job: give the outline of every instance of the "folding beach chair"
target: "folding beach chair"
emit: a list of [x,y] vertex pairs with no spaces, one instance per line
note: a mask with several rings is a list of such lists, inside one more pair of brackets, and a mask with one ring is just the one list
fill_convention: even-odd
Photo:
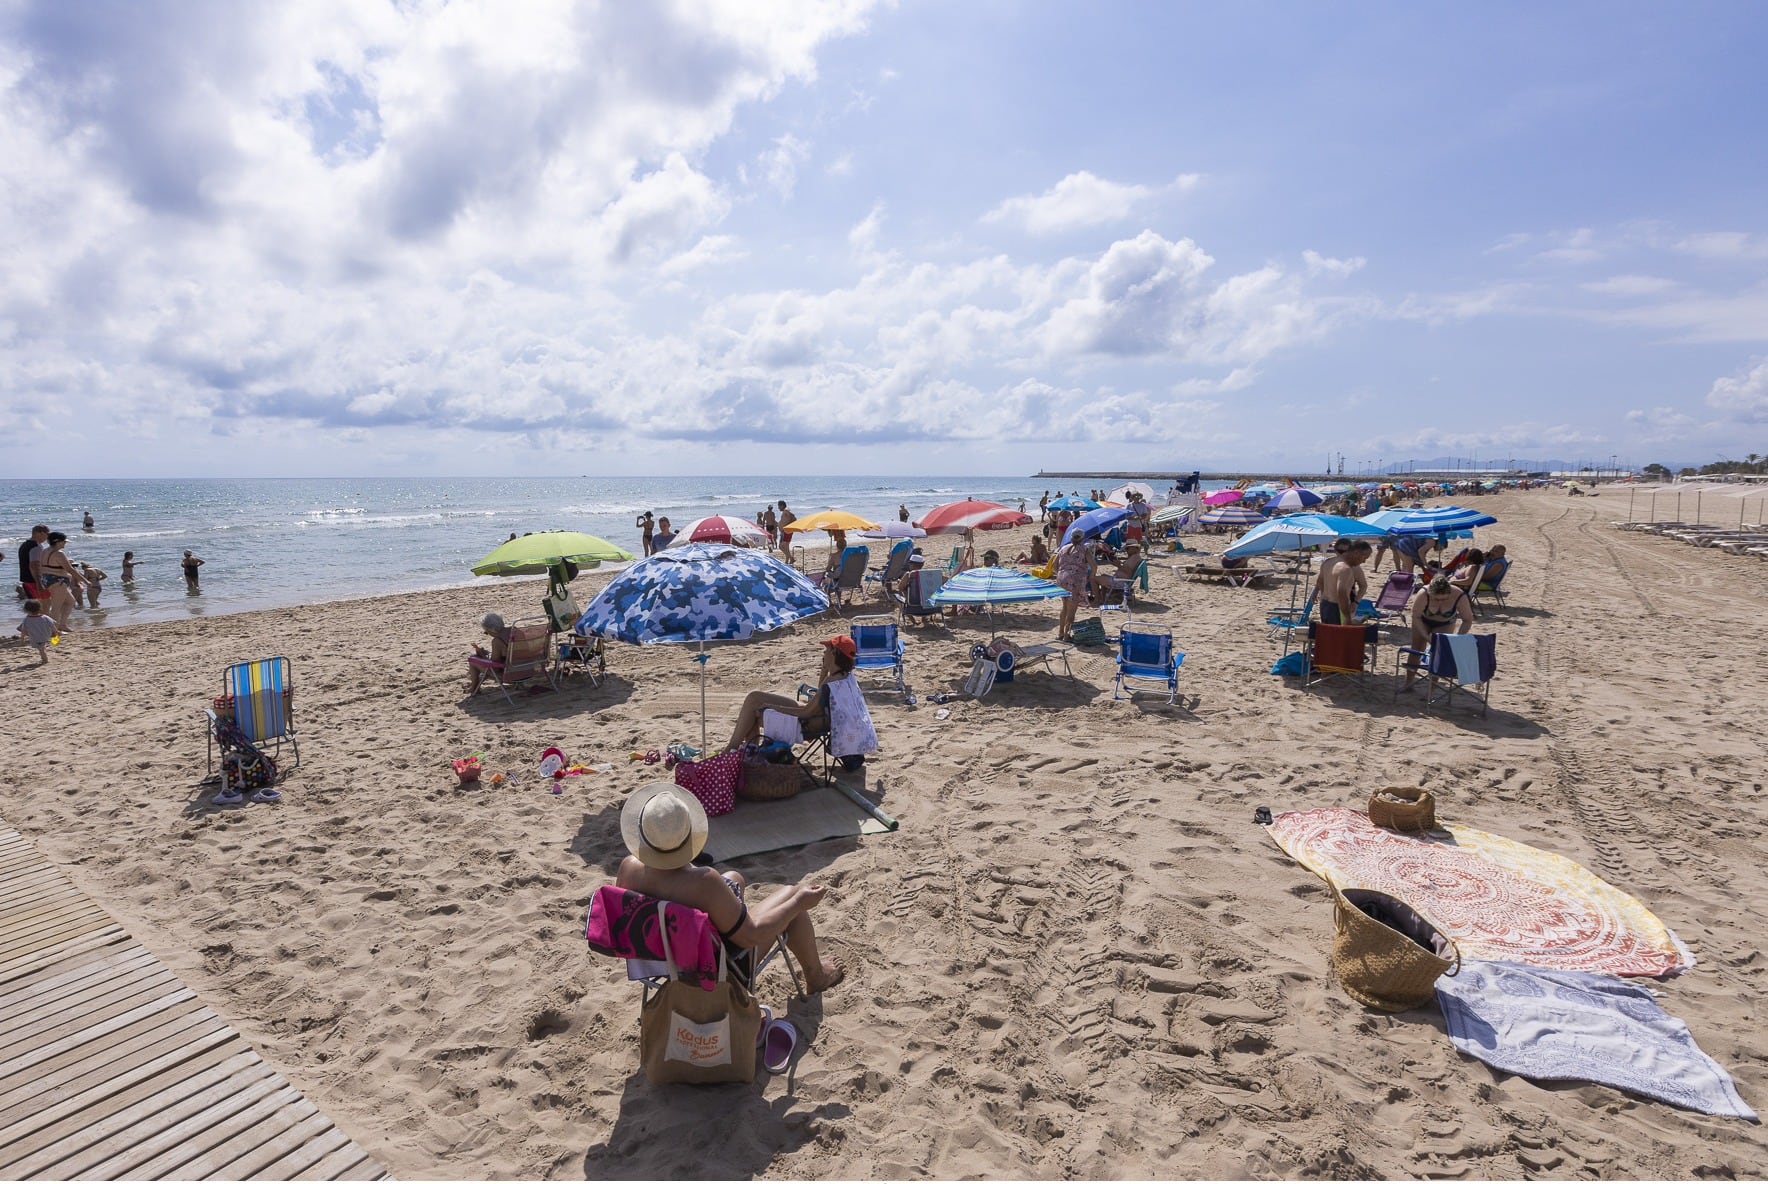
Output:
[[1305,654],[1307,672],[1304,678],[1304,688],[1310,688],[1336,676],[1351,676],[1360,678],[1374,670],[1380,635],[1380,627],[1373,624],[1327,624],[1316,621],[1307,624],[1308,638]]
[[890,616],[868,616],[854,619],[848,631],[856,646],[855,671],[886,671],[891,675],[895,691],[901,693],[905,688],[904,675],[904,658],[905,646],[896,621]]
[[1310,620],[1315,601],[1312,593],[1296,613],[1290,614],[1279,612],[1274,614],[1266,620],[1269,627],[1268,640],[1275,640],[1280,634],[1285,637],[1286,645],[1290,642],[1296,629],[1305,627]]
[[[645,1001],[673,975],[702,984],[716,980],[718,960],[725,955],[717,931],[705,913],[685,905],[665,901],[613,885],[604,885],[594,892],[587,912],[585,937],[591,951],[625,960],[628,980],[642,984]],[[803,993],[796,966],[781,934],[769,947],[752,949],[748,957],[729,960],[729,972],[751,992],[761,971],[779,957],[788,969],[796,993]]]
[[1121,699],[1126,677],[1163,682],[1169,691],[1168,704],[1175,702],[1178,682],[1178,672],[1186,655],[1175,651],[1171,629],[1126,623],[1119,637],[1119,649],[1113,699]]
[[601,637],[576,633],[576,623],[582,615],[569,590],[556,584],[543,602],[544,613],[552,633],[549,642],[557,675],[580,672],[587,674],[592,686],[598,686],[606,668],[605,648]]
[[1431,637],[1429,646],[1422,651],[1410,646],[1399,648],[1396,654],[1396,677],[1403,677],[1402,664],[1407,661],[1422,661],[1427,684],[1424,710],[1428,711],[1437,701],[1447,705],[1455,694],[1460,693],[1480,704],[1482,718],[1488,714],[1491,683],[1496,673],[1495,634],[1462,634],[1438,633]]
[[824,578],[823,587],[830,599],[832,607],[839,609],[845,602],[849,594],[862,589],[870,553],[865,546],[850,546],[841,553],[837,567],[834,572]]
[[1495,600],[1500,608],[1507,607],[1502,585],[1510,567],[1509,557],[1501,557],[1488,562],[1480,580],[1472,591],[1471,599],[1475,612],[1480,611],[1480,596],[1486,596]]
[[911,574],[906,596],[899,605],[898,611],[903,623],[933,617],[937,619],[942,613],[941,607],[931,603],[932,596],[938,592],[945,579],[944,571],[924,569]]
[[901,539],[893,545],[882,568],[868,573],[864,579],[869,583],[877,583],[883,595],[888,599],[892,590],[907,568],[909,558],[914,548],[914,541],[909,539]]
[[1373,603],[1377,613],[1394,613],[1402,611],[1407,607],[1416,588],[1414,572],[1389,571],[1386,582]]
[[214,702],[214,716],[229,719],[245,741],[261,751],[268,746],[273,757],[280,757],[281,744],[286,740],[295,756],[290,768],[298,766],[300,760],[293,713],[293,692],[290,662],[286,657],[274,657],[230,666],[224,674],[222,696]]
[[507,629],[505,639],[507,657],[502,663],[489,658],[469,657],[467,662],[492,677],[510,705],[515,706],[508,689],[513,685],[540,680],[556,692],[558,687],[553,675],[552,630],[550,622],[541,620],[515,624]]

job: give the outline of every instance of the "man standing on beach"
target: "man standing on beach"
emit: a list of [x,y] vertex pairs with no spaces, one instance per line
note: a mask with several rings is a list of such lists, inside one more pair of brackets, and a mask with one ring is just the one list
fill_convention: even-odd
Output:
[[24,587],[26,599],[42,599],[43,595],[40,589],[39,577],[41,561],[48,551],[47,539],[49,532],[48,526],[39,524],[33,527],[29,536],[17,549],[20,582]]
[[1039,516],[1040,522],[1047,521],[1048,511],[1048,504],[1050,500],[1050,493],[1047,489],[1043,494],[1039,501],[1039,508],[1040,512]]
[[1323,583],[1320,592],[1321,622],[1328,624],[1354,624],[1357,605],[1366,590],[1368,577],[1360,569],[1373,551],[1372,545],[1361,539],[1352,543],[1342,554],[1337,564],[1322,576]]
[[777,520],[779,543],[778,549],[786,555],[789,564],[791,560],[791,539],[785,528],[796,520],[796,515],[789,509],[785,499],[779,499]]

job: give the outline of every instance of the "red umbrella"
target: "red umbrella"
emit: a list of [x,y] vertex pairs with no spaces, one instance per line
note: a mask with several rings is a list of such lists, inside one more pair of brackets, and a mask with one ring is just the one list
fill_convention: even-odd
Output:
[[930,511],[913,524],[930,534],[959,533],[975,529],[990,530],[1006,529],[1030,524],[1032,520],[1030,516],[1012,508],[996,503],[971,499],[942,505]]
[[701,518],[683,527],[671,542],[671,547],[695,543],[722,543],[740,546],[765,548],[770,545],[767,533],[753,522],[743,518],[716,515]]

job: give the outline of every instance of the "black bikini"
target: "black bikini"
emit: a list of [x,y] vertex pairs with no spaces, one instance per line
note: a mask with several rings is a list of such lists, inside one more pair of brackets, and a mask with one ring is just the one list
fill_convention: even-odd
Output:
[[1422,615],[1422,622],[1428,626],[1439,628],[1446,626],[1454,621],[1458,615],[1457,611],[1461,598],[1467,595],[1465,589],[1458,589],[1459,594],[1450,603],[1447,610],[1441,615],[1432,612],[1427,598]]

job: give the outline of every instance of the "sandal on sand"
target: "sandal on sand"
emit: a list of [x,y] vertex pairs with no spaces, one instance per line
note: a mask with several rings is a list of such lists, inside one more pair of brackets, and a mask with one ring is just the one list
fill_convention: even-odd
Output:
[[251,795],[250,800],[255,803],[272,803],[279,802],[282,797],[281,793],[273,788],[266,786],[258,790]]
[[765,1069],[771,1074],[784,1073],[789,1067],[798,1042],[798,1033],[789,1020],[780,1019],[771,1021],[763,1028],[762,1062]]
[[212,797],[212,804],[221,806],[237,804],[244,800],[244,795],[237,790],[230,788],[224,788]]
[[766,1042],[769,1027],[774,1021],[773,1013],[766,1004],[758,1005],[761,1019],[757,1032],[756,1045],[758,1050],[762,1049]]

